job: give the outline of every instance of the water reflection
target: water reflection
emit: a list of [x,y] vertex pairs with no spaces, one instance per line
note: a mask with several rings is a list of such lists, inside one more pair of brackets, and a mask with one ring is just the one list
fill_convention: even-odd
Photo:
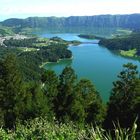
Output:
[[71,33],[86,34],[94,34],[98,36],[105,37],[109,37],[113,34],[116,34],[118,32],[117,29],[118,28],[100,28],[94,27],[80,26],[76,27],[78,26],[74,27],[74,26],[72,27],[56,27],[44,29],[42,29],[34,31],[35,34],[39,34],[40,35],[48,33],[55,33],[53,34],[62,33]]
[[63,68],[67,66],[71,66],[72,64],[72,59],[63,59],[65,60],[61,60],[58,62],[49,63],[44,67],[49,70],[54,70],[55,68],[56,73],[59,74],[62,72]]

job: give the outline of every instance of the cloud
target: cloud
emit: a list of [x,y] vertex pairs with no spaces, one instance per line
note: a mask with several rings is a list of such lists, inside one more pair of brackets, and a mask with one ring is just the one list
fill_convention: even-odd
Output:
[[35,16],[33,15],[39,16],[37,15],[48,16],[62,16],[81,15],[89,15],[108,14],[119,14],[136,13],[140,13],[140,7],[139,9],[140,1],[138,0],[58,0],[26,0],[22,1],[18,0],[1,0],[0,5],[1,12],[0,13],[1,16],[9,17],[14,16],[19,17],[24,15]]

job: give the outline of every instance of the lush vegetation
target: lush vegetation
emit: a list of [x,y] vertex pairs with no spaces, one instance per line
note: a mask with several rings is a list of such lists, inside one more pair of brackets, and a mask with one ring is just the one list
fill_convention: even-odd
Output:
[[18,122],[16,131],[12,132],[10,131],[6,132],[4,129],[0,129],[0,139],[9,140],[14,139],[14,140],[18,139],[23,140],[31,139],[48,140],[136,140],[136,133],[137,125],[134,123],[133,127],[129,129],[123,129],[118,126],[117,126],[115,130],[113,130],[114,135],[112,137],[110,132],[105,132],[105,130],[99,127],[98,126],[93,128],[93,127],[86,126],[84,127],[77,126],[72,122],[71,122],[64,124],[56,122],[48,122],[47,119],[40,118],[36,118],[36,119],[26,122],[23,125],[19,123]]
[[[15,127],[15,123],[17,119],[28,119],[37,116],[46,115],[51,120],[55,116],[58,120],[62,122],[67,122],[69,119],[78,123],[89,123],[96,124],[94,123],[100,124],[104,119],[104,108],[100,97],[91,82],[87,80],[83,80],[77,81],[76,75],[73,69],[68,67],[65,68],[62,73],[59,77],[52,71],[45,71],[42,75],[41,79],[38,79],[37,83],[33,82],[27,82],[23,80],[18,64],[16,57],[12,55],[8,55],[4,60],[1,60],[0,71],[1,69],[0,80],[0,88],[1,98],[0,96],[1,104],[1,118],[3,123],[6,128],[11,128]],[[94,112],[96,106],[99,111]],[[92,116],[95,116],[93,121]]]
[[4,43],[7,47],[32,47],[34,42],[35,44],[37,42],[37,38],[21,39],[15,39],[11,38],[8,40],[4,40],[3,44]]
[[[139,117],[140,113],[139,108],[140,100],[140,80],[138,76],[137,66],[135,66],[130,63],[126,64],[123,69],[118,76],[118,80],[113,83],[114,85],[109,102],[108,102],[107,106],[103,103],[101,98],[99,94],[93,84],[89,80],[85,79],[78,80],[76,75],[74,71],[71,67],[66,67],[59,76],[53,71],[45,71],[40,73],[42,77],[38,77],[36,81],[26,80],[26,77],[23,78],[21,73],[24,70],[20,68],[21,63],[18,60],[18,56],[10,54],[0,60],[0,118],[1,126],[0,135],[2,139],[32,139],[36,138],[41,139],[97,139],[101,140],[104,139],[110,139],[116,137],[116,140],[120,138],[125,139],[123,138],[133,139],[135,140],[136,135],[136,131],[137,125],[134,123],[137,117],[138,131],[139,129],[140,120]],[[30,63],[29,59],[33,57],[31,55],[26,64]],[[107,128],[110,132],[103,130]],[[38,117],[42,119],[34,119]],[[104,126],[104,129],[100,128]]]
[[8,40],[8,39],[4,41],[4,45],[8,47],[1,47],[0,56],[2,58],[4,57],[4,53],[5,54],[12,52],[16,55],[17,55],[19,66],[22,71],[21,72],[25,80],[36,80],[40,77],[43,70],[39,68],[43,63],[48,62],[56,62],[60,59],[69,58],[73,57],[71,51],[67,49],[69,43],[70,45],[71,43],[72,42],[67,42],[61,39],[57,40],[54,41],[54,38],[50,39],[33,38],[19,39],[15,39],[11,38],[11,39]]
[[[127,36],[123,36],[117,37],[110,39],[101,39],[99,43],[101,45],[106,47],[111,50],[118,50],[122,53],[121,54],[123,53],[124,55],[124,50],[125,52],[126,50],[125,55],[129,56],[131,56],[130,53],[133,55],[138,55],[139,57],[140,53],[140,34],[139,32],[135,33],[137,32],[133,32],[131,35]],[[136,52],[132,54],[132,50],[134,50],[134,48]]]
[[[66,139],[97,139],[102,140],[107,139],[113,139],[120,140],[126,139],[135,140],[136,136],[136,129],[140,131],[140,109],[140,84],[139,73],[136,66],[131,63],[125,64],[122,70],[118,75],[118,79],[113,84],[110,98],[107,104],[103,103],[99,93],[93,83],[87,79],[81,79],[79,80],[74,70],[70,67],[65,68],[59,76],[54,71],[46,70],[40,67],[41,63],[48,61],[54,62],[64,58],[69,58],[72,56],[71,52],[66,47],[73,42],[68,42],[56,37],[49,39],[30,38],[18,40],[14,39],[5,40],[4,43],[7,47],[1,47],[0,56],[0,127],[1,125],[0,134],[0,138],[3,139]],[[133,37],[135,41],[139,36],[138,34],[134,34],[129,37]],[[128,39],[119,37],[118,39]]]
[[[129,63],[125,65],[123,70],[118,76],[119,80],[113,83],[114,87],[113,87],[108,105],[107,116],[105,122],[105,126],[109,128],[113,128],[113,121],[115,122],[119,121],[122,127],[127,127],[131,126],[133,121],[134,121],[137,116],[139,117],[139,113],[140,113],[138,110],[139,104],[140,88],[139,90],[140,85],[138,75],[137,66],[135,66],[130,63]],[[139,120],[138,118],[138,122],[139,124]]]
[[49,39],[54,42],[61,42],[61,44],[72,45],[77,45],[81,44],[81,42],[76,40],[70,41],[66,41],[58,37],[53,37]]
[[0,36],[13,35],[14,33],[15,32],[11,29],[13,28],[7,27],[0,25]]
[[126,51],[122,50],[121,49],[120,53],[122,56],[131,57],[135,57],[137,52],[136,49],[133,49],[131,50]]

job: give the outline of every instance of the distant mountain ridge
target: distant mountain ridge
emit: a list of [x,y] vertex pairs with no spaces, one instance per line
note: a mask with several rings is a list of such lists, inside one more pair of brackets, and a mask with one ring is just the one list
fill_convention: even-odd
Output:
[[22,28],[27,27],[38,28],[63,27],[73,27],[82,26],[99,27],[119,27],[133,29],[140,29],[140,14],[132,14],[128,15],[106,15],[88,16],[80,16],[62,17],[31,17],[24,19],[12,18],[4,21],[0,23],[5,26],[16,27],[20,27]]

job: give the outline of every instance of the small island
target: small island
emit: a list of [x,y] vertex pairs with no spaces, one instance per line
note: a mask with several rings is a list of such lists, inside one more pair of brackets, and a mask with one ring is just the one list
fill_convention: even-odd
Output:
[[88,35],[84,34],[79,34],[78,37],[88,39],[101,39],[101,38],[91,34],[86,34]]
[[55,36],[57,37],[53,37],[49,39],[53,42],[64,44],[68,46],[70,45],[75,46],[82,44],[81,43],[81,42],[76,40],[68,41],[62,39],[62,38]]

